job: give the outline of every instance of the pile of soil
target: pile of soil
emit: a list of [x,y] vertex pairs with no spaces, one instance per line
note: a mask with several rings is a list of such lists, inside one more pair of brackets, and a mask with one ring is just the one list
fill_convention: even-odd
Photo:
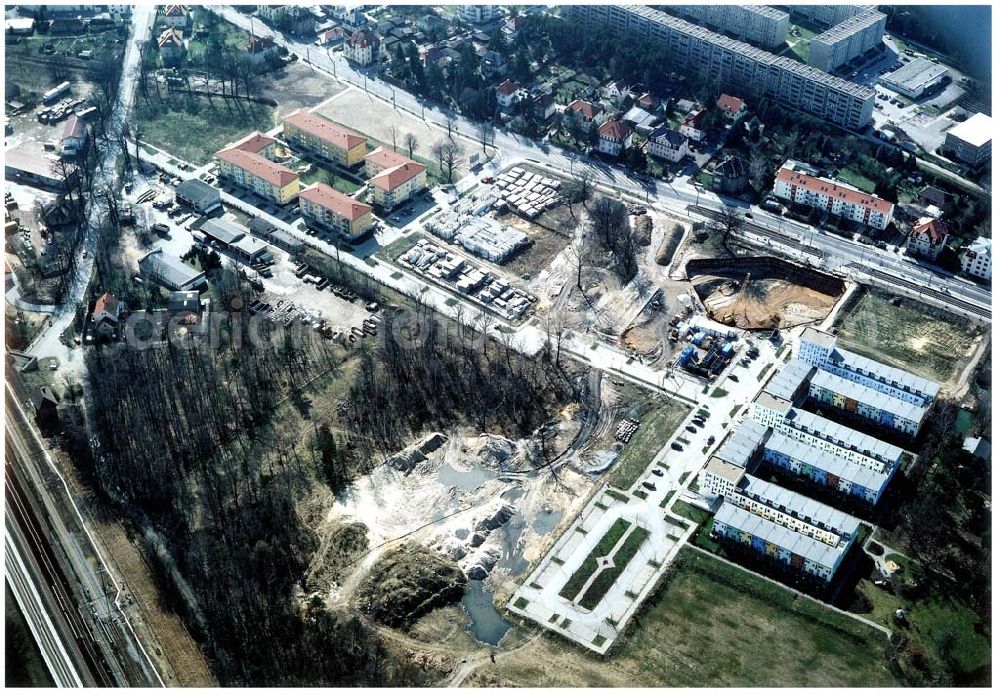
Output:
[[434,609],[460,600],[466,591],[467,579],[456,563],[415,543],[408,543],[384,554],[374,566],[359,590],[358,597],[358,607],[378,622],[394,628],[409,628],[414,622]]

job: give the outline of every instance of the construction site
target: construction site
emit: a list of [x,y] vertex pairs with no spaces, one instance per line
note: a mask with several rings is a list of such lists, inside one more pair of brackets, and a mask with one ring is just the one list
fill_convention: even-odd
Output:
[[735,259],[693,259],[685,265],[694,291],[702,302],[709,317],[723,324],[746,330],[786,329],[820,320],[828,315],[845,289],[842,281],[837,278],[770,257],[746,257]]

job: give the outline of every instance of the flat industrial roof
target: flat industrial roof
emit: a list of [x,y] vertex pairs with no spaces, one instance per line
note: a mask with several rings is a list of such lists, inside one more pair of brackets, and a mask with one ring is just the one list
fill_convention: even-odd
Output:
[[233,243],[244,236],[249,231],[237,223],[222,219],[210,219],[205,222],[200,229],[201,232],[228,245]]
[[783,506],[786,512],[814,526],[846,536],[853,535],[860,523],[859,519],[828,505],[824,504],[805,496],[754,476],[746,475],[737,492],[779,510]]
[[920,57],[915,57],[897,70],[883,76],[882,81],[901,85],[911,91],[921,90],[924,86],[941,78],[948,71],[945,67]]
[[751,513],[725,501],[715,516],[715,520],[764,540],[823,567],[832,569],[838,564],[844,549],[839,550],[805,535]]
[[991,141],[992,137],[992,118],[982,113],[976,113],[963,122],[956,125],[949,130],[947,134],[952,135],[973,146],[979,147]]
[[828,472],[839,478],[875,491],[880,491],[890,476],[886,473],[878,472],[860,464],[850,461],[808,444],[793,439],[779,432],[772,432],[766,444],[767,450],[778,452],[798,461],[803,462],[817,469]]
[[882,392],[838,376],[824,370],[818,370],[811,380],[811,384],[820,388],[824,388],[858,402],[872,406],[917,423],[921,421],[927,409],[898,399]]

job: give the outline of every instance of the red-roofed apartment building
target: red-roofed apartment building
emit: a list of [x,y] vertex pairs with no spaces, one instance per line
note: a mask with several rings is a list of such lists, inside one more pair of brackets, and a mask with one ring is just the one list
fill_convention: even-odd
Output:
[[947,225],[941,221],[928,217],[923,217],[916,223],[907,239],[906,249],[909,253],[936,260],[948,241],[949,235]]
[[621,121],[607,121],[599,127],[597,131],[598,139],[598,151],[613,156],[619,156],[624,149],[629,147],[632,143],[634,135],[632,128],[626,123]]
[[106,337],[112,336],[117,329],[120,317],[124,310],[124,303],[118,300],[113,293],[105,293],[97,299],[91,315],[95,332]]
[[777,197],[814,208],[822,209],[833,215],[846,218],[883,231],[892,219],[894,204],[845,184],[814,176],[803,171],[803,167],[792,160],[784,163],[777,173],[773,187],[773,192]]
[[372,227],[372,207],[356,200],[322,183],[317,182],[303,189],[299,195],[300,208],[305,219],[335,231],[352,240],[361,236]]
[[299,109],[282,119],[284,140],[292,145],[348,167],[362,163],[367,152],[367,142],[365,137],[316,114]]
[[383,209],[392,209],[426,187],[426,167],[404,156],[380,146],[366,157],[366,170],[371,188],[373,203]]
[[244,188],[248,189],[265,199],[284,205],[295,199],[299,191],[299,177],[295,172],[283,165],[271,161],[268,157],[273,156],[277,140],[259,132],[255,132],[217,152],[215,156],[218,167],[219,178],[234,182]]
[[717,105],[727,120],[734,122],[746,114],[747,108],[743,100],[727,94],[722,94],[717,101]]

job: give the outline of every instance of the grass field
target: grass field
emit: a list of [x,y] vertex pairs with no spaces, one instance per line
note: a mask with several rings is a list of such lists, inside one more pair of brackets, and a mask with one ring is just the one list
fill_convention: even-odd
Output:
[[274,108],[261,104],[243,104],[243,110],[228,109],[219,97],[210,102],[206,98],[176,95],[169,98],[152,107],[138,100],[136,112],[138,124],[143,140],[185,160],[199,165],[209,162],[216,151],[254,130],[266,131],[273,127],[275,120]]
[[618,519],[612,525],[580,566],[571,576],[564,587],[560,590],[559,595],[570,601],[574,600],[588,580],[598,568],[597,559],[607,555],[615,546],[629,528],[630,523],[623,519]]
[[697,524],[701,525],[712,517],[712,513],[703,509],[695,507],[685,501],[679,500],[671,508],[672,512],[685,518],[691,520]]
[[603,570],[594,580],[580,599],[580,605],[589,610],[593,610],[612,586],[649,536],[649,532],[644,528],[636,526],[629,533],[627,537],[613,557],[613,567]]
[[361,185],[354,182],[341,174],[334,169],[327,169],[313,163],[313,167],[308,173],[300,175],[300,182],[303,187],[319,182],[329,185],[336,190],[346,194],[351,194],[361,188]]
[[982,330],[964,319],[949,320],[938,317],[935,311],[914,301],[904,299],[899,307],[891,305],[888,294],[869,290],[848,315],[839,320],[838,341],[844,347],[866,356],[916,373],[926,378],[944,383],[953,378],[974,354]]
[[868,193],[874,193],[876,184],[875,182],[856,171],[848,168],[845,168],[838,171],[836,178],[841,180],[859,189]]
[[663,401],[642,418],[639,427],[623,450],[609,480],[611,486],[624,490],[631,488],[659,450],[666,444],[668,438],[677,428],[690,411],[689,407],[677,401]]
[[886,686],[898,685],[882,660],[885,643],[882,634],[792,592],[686,548],[677,557],[678,566],[662,588],[638,614],[631,629],[605,658],[599,658],[558,638],[540,637],[528,649],[507,655],[498,655],[496,664],[487,663],[480,673],[521,686],[666,687],[753,686],[757,687]]

